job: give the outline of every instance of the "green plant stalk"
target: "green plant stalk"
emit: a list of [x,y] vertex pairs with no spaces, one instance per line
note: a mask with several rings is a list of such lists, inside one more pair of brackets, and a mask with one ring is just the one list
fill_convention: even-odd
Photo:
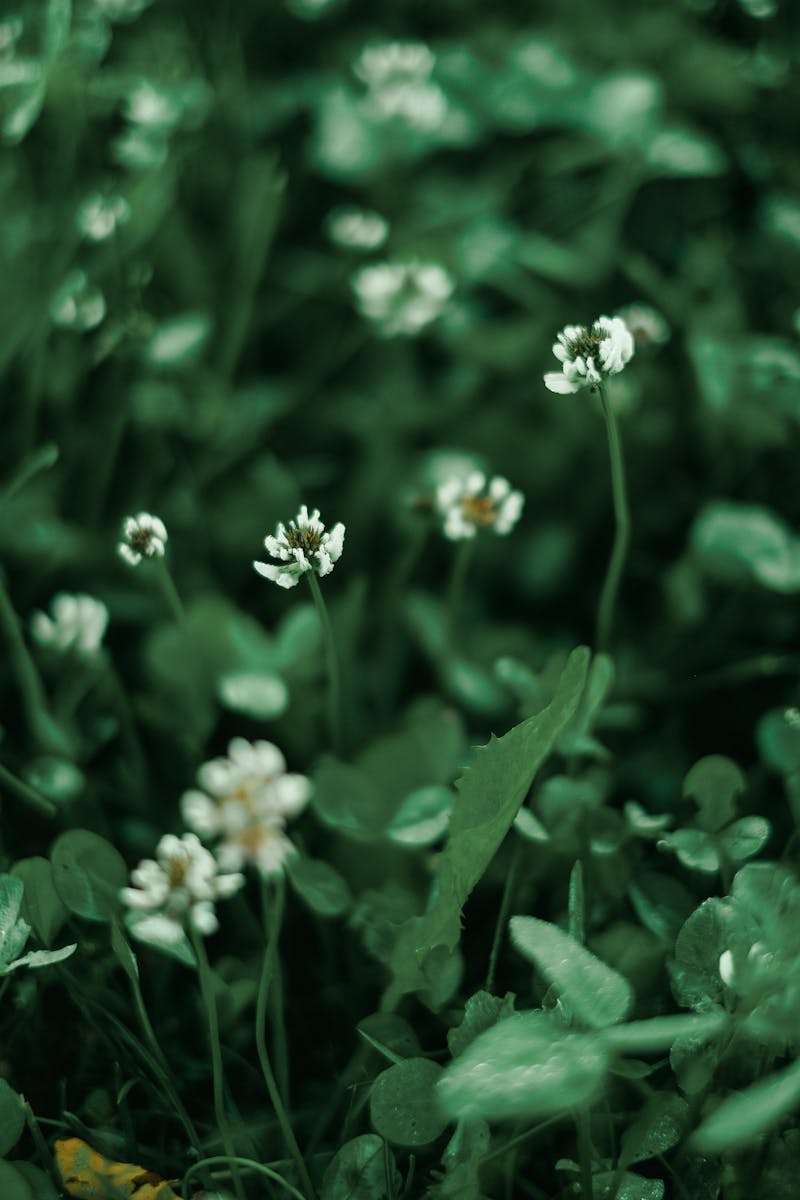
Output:
[[460,541],[455,553],[447,594],[446,609],[445,644],[445,654],[448,659],[454,657],[458,639],[459,624],[466,579],[473,556],[475,545],[475,538],[468,538]]
[[22,1103],[25,1119],[28,1128],[43,1170],[51,1177],[59,1189],[62,1182],[52,1154],[43,1135],[37,1118],[29,1102],[22,1096]]
[[610,404],[603,384],[599,384],[598,389],[606,427],[611,473],[612,492],[615,521],[615,536],[599,602],[596,625],[595,648],[597,652],[605,651],[609,644],[612,632],[617,596],[629,546],[631,524],[623,452],[615,414]]
[[256,1044],[258,1057],[267,1091],[281,1129],[285,1144],[297,1168],[299,1177],[307,1197],[313,1200],[315,1193],[304,1159],[297,1142],[277,1083],[268,1052],[266,1037],[267,1002],[282,920],[285,895],[283,878],[279,877],[274,892],[273,902],[270,903],[269,887],[265,878],[261,882],[262,916],[265,934],[265,947],[256,1005]]
[[166,562],[162,559],[156,564],[156,569],[160,587],[167,605],[178,624],[182,624],[185,619],[185,610],[178,591]]
[[4,785],[7,789],[17,795],[32,808],[48,817],[54,817],[57,812],[57,806],[16,776],[0,763],[0,784]]
[[507,872],[496,923],[490,954],[489,963],[485,986],[486,991],[492,993],[494,989],[496,967],[505,929],[521,854],[521,839],[517,835],[510,865]]
[[276,1183],[297,1200],[307,1200],[304,1196],[279,1174],[267,1166],[245,1157],[224,1155],[209,1157],[193,1165],[183,1178],[181,1189],[183,1197],[187,1198],[187,1187],[190,1179],[202,1170],[216,1164],[234,1164],[261,1174],[271,1181]]
[[344,751],[342,719],[342,692],[340,667],[331,619],[315,571],[311,569],[306,575],[321,624],[326,657],[328,677],[328,717],[329,729],[332,745],[337,755],[341,757]]
[[[212,1065],[213,1094],[215,1115],[226,1155],[231,1160],[235,1159],[235,1150],[224,1102],[224,1070],[219,1032],[218,1014],[213,991],[210,967],[202,935],[190,925],[190,934],[197,961],[199,979],[202,997],[207,1016]],[[238,1200],[246,1200],[239,1172],[235,1169],[232,1173],[234,1189]]]
[[153,1057],[159,1066],[165,1090],[199,1160],[202,1155],[198,1136],[190,1117],[173,1082],[171,1070],[156,1035],[147,1011],[138,976],[129,975],[135,1007],[144,1036]]
[[29,726],[39,744],[50,752],[64,754],[68,749],[60,732],[50,716],[44,689],[37,670],[23,638],[19,619],[8,595],[4,573],[0,569],[0,626],[9,644],[10,656],[17,678],[22,698],[22,703]]
[[588,1112],[585,1108],[576,1113],[576,1121],[578,1137],[578,1147],[582,1200],[593,1200],[592,1159],[592,1151]]

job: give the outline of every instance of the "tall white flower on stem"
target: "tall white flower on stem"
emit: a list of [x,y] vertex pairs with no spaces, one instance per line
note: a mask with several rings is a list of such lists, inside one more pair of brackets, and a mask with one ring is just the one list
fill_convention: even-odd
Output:
[[558,335],[552,351],[562,365],[561,370],[545,374],[544,383],[549,390],[562,394],[573,394],[585,387],[597,387],[609,376],[621,372],[634,354],[634,338],[622,318],[601,316],[591,326],[567,325]]
[[268,741],[249,742],[242,738],[234,738],[229,744],[227,756],[214,759],[202,765],[198,772],[199,789],[188,790],[182,797],[181,809],[184,820],[203,839],[220,839],[216,851],[217,859],[224,870],[240,871],[247,865],[254,865],[263,877],[281,873],[287,860],[296,850],[284,831],[287,821],[294,818],[306,807],[312,787],[306,777],[286,772],[286,762],[279,749]]
[[148,943],[173,948],[186,943],[186,932],[195,932],[203,936],[213,934],[218,928],[214,902],[232,896],[244,884],[244,876],[238,873],[220,873],[219,863],[192,832],[179,837],[169,834],[162,837],[157,846],[155,859],[144,859],[131,873],[131,886],[121,889],[121,900],[131,911],[129,925],[134,936]]
[[628,551],[631,524],[623,453],[615,413],[606,393],[605,382],[608,377],[621,372],[634,354],[634,337],[622,318],[601,316],[590,326],[567,325],[557,336],[553,352],[563,365],[561,371],[548,373],[543,377],[548,390],[562,394],[574,393],[587,386],[598,392],[605,422],[609,452],[615,525],[614,542],[599,600],[596,621],[595,648],[599,653],[606,650],[610,641],[618,591]]
[[268,535],[265,539],[265,547],[276,563],[254,562],[253,566],[259,574],[286,589],[294,587],[302,575],[309,572],[321,576],[329,575],[342,553],[345,530],[343,523],[338,523],[328,532],[321,521],[319,509],[315,509],[309,514],[307,506],[302,505],[296,518],[287,525],[279,523],[274,535]]
[[303,505],[295,519],[286,526],[282,523],[278,524],[275,535],[265,537],[265,548],[276,562],[270,563],[256,561],[252,564],[259,574],[286,589],[293,588],[303,574],[307,578],[319,619],[326,653],[329,686],[328,693],[328,717],[332,742],[338,754],[343,750],[341,715],[341,690],[339,662],[332,624],[318,578],[329,574],[340,557],[343,549],[345,526],[340,521],[328,532],[320,519],[319,509],[314,509],[309,516],[307,506]]
[[63,652],[74,650],[86,656],[95,656],[100,649],[108,622],[108,610],[102,602],[88,595],[59,593],[52,598],[50,605],[50,615],[38,610],[31,616],[31,631],[34,638],[39,644]]
[[443,482],[437,489],[437,506],[443,518],[443,532],[448,539],[455,541],[474,538],[480,529],[490,530],[499,535],[508,535],[520,517],[524,503],[523,493],[512,489],[507,479],[497,476],[488,481],[483,472],[475,471],[463,476],[456,476]]
[[163,558],[168,537],[166,528],[162,520],[158,517],[143,511],[134,516],[127,517],[123,523],[123,539],[118,543],[117,550],[120,556],[131,566],[136,566],[145,558]]

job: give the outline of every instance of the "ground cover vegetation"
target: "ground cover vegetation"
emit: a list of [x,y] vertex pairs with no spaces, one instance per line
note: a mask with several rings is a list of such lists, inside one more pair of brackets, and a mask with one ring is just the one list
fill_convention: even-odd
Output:
[[565,0],[561,3],[274,0],[20,0],[0,15],[0,194],[2,433],[0,437],[0,1191],[1,1200],[239,1200],[291,1196],[305,1200],[661,1200],[790,1200],[800,1164],[800,710],[797,596],[800,592],[800,178],[797,155],[799,13],[790,0]]

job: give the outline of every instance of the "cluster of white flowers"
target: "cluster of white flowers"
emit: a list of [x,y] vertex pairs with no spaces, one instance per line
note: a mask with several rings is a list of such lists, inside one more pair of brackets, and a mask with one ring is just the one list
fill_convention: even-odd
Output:
[[31,631],[34,638],[39,644],[61,651],[75,650],[86,655],[95,655],[100,648],[107,627],[109,614],[105,604],[88,595],[59,593],[51,601],[49,615],[41,611],[34,612],[31,619]]
[[169,834],[162,837],[157,846],[155,859],[145,859],[130,873],[133,886],[122,888],[121,899],[136,915],[130,930],[142,941],[175,947],[185,940],[187,925],[203,936],[213,934],[218,928],[214,902],[232,896],[245,883],[242,873],[221,873],[219,863],[192,832],[179,837]]
[[384,243],[389,233],[389,224],[381,215],[373,211],[349,207],[337,207],[329,213],[325,221],[325,230],[330,239],[339,246],[357,250],[369,250],[376,249]]
[[454,290],[454,280],[440,264],[414,261],[403,262],[382,262],[363,267],[353,277],[352,284],[360,313],[376,325],[382,336],[413,336],[437,319],[443,312]]
[[253,566],[258,573],[283,588],[293,588],[303,574],[311,571],[321,576],[329,575],[342,553],[345,530],[343,523],[338,523],[328,532],[320,519],[320,512],[316,508],[309,514],[307,506],[302,505],[295,520],[290,521],[288,527],[282,523],[278,524],[275,534],[265,537],[265,549],[278,563],[253,562]]
[[107,308],[105,298],[101,290],[90,283],[86,272],[77,268],[70,272],[52,299],[50,311],[54,325],[77,332],[86,332],[100,325],[106,314]]
[[370,114],[381,120],[398,120],[422,132],[434,131],[442,125],[447,115],[448,105],[445,93],[431,77],[435,63],[435,56],[428,46],[420,42],[379,42],[366,46],[355,61],[354,71],[367,87],[366,105]]
[[552,351],[562,364],[561,371],[547,373],[544,377],[545,386],[551,391],[562,394],[575,393],[587,386],[594,387],[602,383],[606,377],[619,373],[630,360],[634,352],[634,338],[622,318],[601,316],[591,326],[567,325],[558,335]]
[[637,348],[662,345],[670,339],[670,328],[664,317],[653,307],[641,302],[634,302],[618,310],[615,315],[623,321],[632,335]]
[[163,558],[168,537],[166,527],[160,518],[146,512],[141,512],[134,516],[128,516],[123,523],[123,540],[118,543],[117,552],[131,566],[137,566],[143,558]]
[[76,218],[79,229],[90,241],[99,242],[111,236],[119,226],[126,223],[130,218],[131,211],[128,202],[121,195],[108,195],[97,191],[84,198],[77,211]]
[[308,802],[311,789],[309,780],[301,775],[287,773],[284,756],[274,744],[263,740],[251,743],[242,738],[234,738],[229,744],[227,756],[214,759],[202,765],[198,772],[199,789],[190,789],[182,796],[181,811],[186,824],[204,839],[221,839],[217,849],[217,859],[223,869],[237,871],[252,864],[264,876],[281,873],[288,857],[296,851],[284,831],[287,821],[299,815]]
[[521,515],[524,499],[522,492],[512,489],[507,479],[497,476],[488,481],[483,472],[475,471],[465,475],[455,476],[441,483],[437,490],[437,507],[443,519],[443,532],[448,539],[456,541],[475,537],[479,529],[491,529],[495,534],[506,535],[511,531]]

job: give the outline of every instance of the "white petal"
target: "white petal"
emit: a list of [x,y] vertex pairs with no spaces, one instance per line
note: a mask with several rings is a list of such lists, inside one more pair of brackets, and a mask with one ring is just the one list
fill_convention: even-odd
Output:
[[209,900],[193,905],[190,911],[190,920],[193,927],[203,936],[209,936],[216,932],[219,927],[213,904]]
[[288,818],[296,817],[306,806],[311,794],[311,785],[309,779],[299,774],[287,774],[275,781],[274,788],[276,807],[281,816]]
[[573,394],[579,390],[579,385],[569,380],[563,372],[552,372],[545,374],[544,379],[545,386],[552,392],[559,394]]
[[198,790],[188,790],[183,795],[180,802],[180,809],[183,820],[188,826],[198,834],[205,837],[210,837],[217,833],[219,826],[219,812],[218,807],[205,793]]
[[120,542],[117,546],[117,552],[123,559],[134,567],[140,563],[142,558],[141,554],[135,551],[125,542]]

